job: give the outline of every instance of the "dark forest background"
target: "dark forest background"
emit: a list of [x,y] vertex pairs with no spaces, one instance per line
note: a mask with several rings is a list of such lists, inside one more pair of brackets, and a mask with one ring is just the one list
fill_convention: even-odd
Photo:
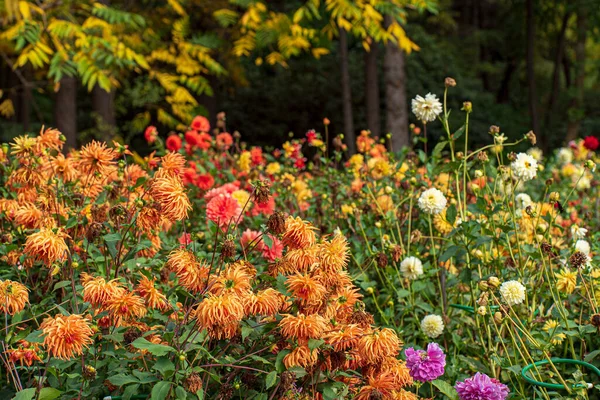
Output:
[[[600,0],[443,0],[435,3],[435,11],[416,12],[408,9],[405,27],[408,37],[421,48],[409,54],[390,49],[394,44],[374,43],[368,53],[359,39],[351,35],[340,35],[329,43],[330,53],[317,59],[306,53],[289,58],[287,66],[257,65],[255,57],[242,57],[232,63],[230,57],[216,48],[213,56],[230,70],[226,75],[206,75],[214,95],[199,95],[196,112],[207,115],[213,123],[217,111],[227,112],[227,129],[239,131],[248,143],[277,146],[287,139],[290,131],[301,136],[309,129],[322,130],[324,116],[331,120],[330,131],[337,133],[369,129],[376,135],[383,135],[393,127],[395,136],[408,136],[408,123],[418,123],[409,111],[410,101],[415,95],[431,92],[442,97],[445,77],[453,77],[459,84],[450,90],[449,105],[454,111],[455,127],[460,126],[462,101],[471,101],[473,105],[471,140],[476,144],[485,143],[489,125],[498,125],[510,139],[534,129],[544,150],[549,150],[577,137],[600,134]],[[95,88],[91,92],[75,78],[61,81],[61,90],[55,91],[51,82],[27,65],[14,72],[8,52],[0,62],[0,87],[14,105],[14,115],[0,120],[0,140],[5,141],[24,132],[36,132],[42,125],[60,127],[69,119],[78,143],[109,136],[121,137],[136,149],[144,150],[143,128],[136,116],[145,104],[159,101],[165,94],[162,88],[148,85],[145,75],[131,76],[109,94]],[[268,4],[283,11],[302,5],[300,1],[273,1]],[[164,137],[173,129],[152,118],[148,122],[158,127]],[[440,133],[439,124],[432,123],[427,131],[434,140]],[[391,90],[401,91],[404,99],[390,99]],[[203,31],[211,30],[212,22],[204,22]],[[403,107],[390,107],[391,100]]]

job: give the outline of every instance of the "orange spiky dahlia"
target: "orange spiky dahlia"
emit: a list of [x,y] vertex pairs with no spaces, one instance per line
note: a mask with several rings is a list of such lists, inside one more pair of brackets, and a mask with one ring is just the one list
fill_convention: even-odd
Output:
[[374,398],[383,399],[391,399],[392,393],[396,386],[392,374],[386,371],[376,376],[370,376],[368,379],[368,384],[362,387],[355,399],[358,400],[370,400]]
[[146,276],[142,276],[142,277],[136,289],[136,290],[144,300],[147,306],[152,309],[166,310],[168,307],[166,296],[156,289],[154,285],[155,279],[150,280]]
[[226,325],[234,322],[238,322],[244,317],[244,307],[238,296],[229,294],[219,295],[220,296],[210,295],[199,304],[195,312],[195,315],[200,325],[205,328],[208,328],[220,325]]
[[8,280],[4,281],[0,280],[0,312],[12,315],[22,311],[29,301],[28,288],[19,282]]
[[19,206],[14,210],[13,216],[15,223],[25,228],[31,229],[40,227],[43,218],[43,214],[41,210],[34,204],[30,202],[27,202]]
[[167,268],[175,273],[179,280],[179,284],[192,293],[199,293],[207,287],[207,279],[209,275],[210,269],[208,266],[201,263],[191,251],[179,248],[170,253],[166,266]]
[[157,176],[163,176],[170,175],[182,177],[184,172],[186,161],[185,157],[181,153],[169,152],[162,157],[161,158],[161,167],[157,172]]
[[187,196],[181,179],[175,176],[166,176],[153,179],[150,188],[150,192],[152,196],[160,206],[161,212],[166,218],[172,221],[179,221],[187,218],[188,212],[192,207],[190,202]]
[[267,289],[259,291],[255,294],[249,296],[247,303],[245,306],[246,314],[251,315],[274,316],[282,307],[284,303],[283,295],[273,288],[267,288]]
[[88,347],[93,342],[92,338],[93,332],[88,321],[80,315],[74,314],[66,316],[60,314],[53,317],[49,317],[44,320],[40,326],[44,335],[44,345],[50,355],[59,359],[68,360],[83,353],[83,349]]
[[145,316],[147,312],[143,299],[133,293],[124,291],[113,297],[107,301],[106,306],[107,309],[110,313],[114,320],[115,325],[118,326],[124,321],[134,320]]
[[307,345],[302,345],[297,347],[284,357],[283,362],[287,369],[296,366],[300,366],[304,368],[307,368],[315,365],[318,360],[318,349],[311,350]]
[[83,287],[83,301],[90,303],[91,307],[100,308],[105,307],[109,300],[126,292],[119,281],[115,279],[107,282],[103,277],[94,277],[86,273],[81,273],[81,279]]
[[369,364],[375,364],[379,363],[389,356],[395,356],[399,353],[402,343],[394,331],[388,328],[381,329],[376,329],[360,338],[357,345],[360,356]]
[[117,155],[115,151],[107,147],[106,143],[95,141],[92,142],[82,147],[79,153],[78,162],[79,169],[86,174],[93,174],[97,172],[103,174],[109,173],[111,168],[115,163],[114,159],[115,159]]
[[419,398],[415,393],[409,392],[403,389],[402,389],[398,391],[394,391],[393,390],[391,399],[394,400],[419,400]]
[[288,314],[278,323],[282,334],[285,338],[306,340],[313,338],[320,338],[327,328],[327,321],[321,316],[317,314],[306,315],[302,314],[296,316]]
[[228,267],[218,277],[212,278],[209,284],[210,292],[216,295],[227,293],[231,293],[240,295],[249,293],[251,290],[251,280],[252,276],[242,268],[236,268]]
[[289,277],[286,282],[286,285],[295,298],[299,299],[307,303],[314,303],[320,301],[327,291],[325,287],[318,280],[307,274],[304,275],[300,274],[296,274]]
[[329,242],[326,241],[319,245],[319,256],[321,268],[326,272],[339,272],[348,264],[348,244],[346,238],[341,235],[334,235],[333,239]]
[[24,252],[35,259],[43,262],[48,268],[57,261],[61,262],[65,260],[69,251],[69,250],[64,239],[70,237],[60,229],[56,229],[56,233],[53,229],[43,228],[37,232],[29,235],[25,243]]
[[286,230],[282,238],[282,243],[292,249],[299,249],[306,248],[313,245],[316,240],[315,227],[310,223],[303,220],[299,217],[295,218],[291,216],[286,219]]
[[283,258],[283,263],[286,268],[290,273],[297,272],[306,272],[314,264],[318,261],[318,248],[315,246],[311,246],[306,248],[289,250]]
[[349,349],[355,347],[360,337],[364,334],[364,330],[354,323],[349,325],[339,325],[333,330],[329,332],[325,335],[325,341],[332,346],[335,351],[344,351]]

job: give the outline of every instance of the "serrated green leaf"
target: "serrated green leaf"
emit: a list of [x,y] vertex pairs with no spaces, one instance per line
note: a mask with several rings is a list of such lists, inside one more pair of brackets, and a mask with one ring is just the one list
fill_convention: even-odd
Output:
[[165,400],[167,397],[171,388],[171,383],[169,382],[162,381],[155,384],[151,392],[151,400]]
[[265,381],[266,385],[266,389],[268,389],[274,386],[276,382],[277,378],[277,371],[271,371],[267,376]]
[[436,380],[432,381],[432,383],[439,391],[451,400],[459,400],[458,394],[454,388],[450,385],[447,383],[441,380]]
[[141,337],[132,342],[133,346],[138,349],[145,350],[156,356],[163,356],[171,352],[177,351],[172,347],[160,344],[156,344],[149,342],[146,338]]

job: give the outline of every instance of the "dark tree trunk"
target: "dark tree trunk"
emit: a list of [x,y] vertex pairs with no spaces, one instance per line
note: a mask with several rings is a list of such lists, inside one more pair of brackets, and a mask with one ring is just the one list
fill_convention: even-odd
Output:
[[585,6],[584,1],[580,0],[577,7],[577,42],[575,48],[576,61],[575,68],[576,73],[575,78],[575,94],[571,101],[569,108],[570,114],[569,122],[567,128],[567,141],[573,140],[578,137],[581,125],[581,119],[584,96],[585,66],[585,58],[586,60],[585,48],[587,24],[587,10]]
[[31,65],[28,64],[22,68],[22,74],[26,82],[23,83],[21,92],[20,93],[20,103],[18,108],[19,114],[19,121],[22,125],[25,132],[30,131],[30,121],[32,98],[32,92],[30,84],[32,74]]
[[55,98],[54,109],[56,128],[65,135],[66,139],[65,150],[77,147],[77,80],[73,77],[65,77],[60,80],[60,86]]
[[92,103],[93,111],[97,119],[97,128],[100,134],[100,139],[107,141],[113,139],[116,133],[116,122],[114,102],[115,98],[115,88],[111,92],[107,92],[96,84],[92,92]]
[[384,62],[384,66],[386,105],[386,122],[387,130],[392,136],[392,151],[397,152],[409,145],[410,140],[408,126],[408,107],[406,91],[405,55],[401,48],[396,44],[389,42],[386,45]]
[[[548,131],[554,115],[556,111],[555,109],[560,90],[560,80],[561,66],[564,55],[566,37],[565,33],[568,25],[568,21],[571,14],[568,10],[563,17],[561,28],[558,34],[555,53],[554,62],[552,85],[544,122],[544,129]],[[542,135],[541,147],[545,151],[547,151],[549,145],[547,135]]]
[[341,76],[342,94],[343,116],[345,141],[350,155],[356,153],[356,142],[353,122],[352,101],[352,96],[350,82],[348,46],[348,41],[347,32],[341,28],[339,29],[340,41],[340,58]]
[[515,60],[509,59],[505,68],[503,77],[497,93],[496,98],[497,103],[507,103],[510,98],[510,82],[513,75],[516,70],[517,64]]
[[528,95],[529,111],[531,122],[531,126],[533,130],[539,137],[541,133],[539,129],[539,123],[537,107],[537,96],[535,76],[535,25],[534,0],[526,0],[526,25],[527,37],[526,54]]
[[366,102],[367,124],[368,128],[374,137],[380,137],[380,106],[379,95],[378,70],[377,65],[379,49],[377,43],[373,43],[371,46],[370,51],[365,53],[365,94]]

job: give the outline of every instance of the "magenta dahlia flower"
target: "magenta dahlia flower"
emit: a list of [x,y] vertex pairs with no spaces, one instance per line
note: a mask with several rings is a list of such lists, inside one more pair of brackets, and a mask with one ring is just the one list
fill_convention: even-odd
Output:
[[444,369],[446,364],[445,355],[437,343],[429,343],[426,350],[416,350],[412,348],[405,349],[406,365],[409,369],[410,375],[416,380],[423,382],[432,381],[444,374]]
[[473,377],[466,379],[462,382],[457,382],[455,387],[461,400],[505,400],[509,393],[508,387],[499,381],[484,374],[478,372]]

